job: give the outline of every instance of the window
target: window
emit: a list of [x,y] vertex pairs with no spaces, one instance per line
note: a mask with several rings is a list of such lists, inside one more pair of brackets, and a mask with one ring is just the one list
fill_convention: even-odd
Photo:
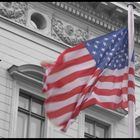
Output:
[[43,103],[44,101],[32,96],[28,94],[24,91],[20,90],[19,99],[18,112],[17,129],[17,138],[39,138],[43,137],[44,133],[45,119],[44,114]]
[[42,81],[44,74],[44,69],[41,67],[36,65],[28,64],[24,64],[26,65],[16,66],[14,65],[9,68],[8,71],[10,75],[14,80],[13,96],[12,99],[12,108],[11,115],[12,121],[10,121],[11,129],[9,136],[9,137],[26,138],[38,138],[47,137],[48,129],[48,122],[45,116],[44,110],[43,106],[46,95],[41,92],[43,84]]
[[91,119],[90,119],[86,117],[85,122],[85,138],[107,138],[108,136],[109,126],[99,122],[100,121],[98,121]]

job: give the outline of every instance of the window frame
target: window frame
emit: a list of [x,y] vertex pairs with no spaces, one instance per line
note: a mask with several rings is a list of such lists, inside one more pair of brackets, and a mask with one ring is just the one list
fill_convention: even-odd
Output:
[[85,122],[87,122],[91,123],[94,128],[94,133],[93,131],[94,135],[92,135],[88,133],[87,134],[84,130],[84,137],[87,138],[99,138],[97,137],[96,136],[96,127],[97,125],[101,125],[103,127],[100,127],[104,129],[104,138],[109,138],[108,135],[109,137],[109,133],[110,125],[102,121],[98,120],[93,117],[91,117],[87,115],[85,115]]
[[[13,92],[14,96],[13,94],[11,113],[11,117],[10,126],[11,127],[10,132],[10,136],[8,137],[15,138],[16,138],[17,123],[18,117],[19,102],[19,98],[20,90],[22,90],[29,94],[29,96],[31,96],[37,98],[41,100],[45,99],[45,96],[41,93],[40,89],[39,89],[35,87],[31,87],[31,85],[29,85],[20,81],[16,81],[16,80],[13,82],[15,86],[14,87]],[[51,133],[49,132],[52,132],[53,126],[52,127],[50,123],[46,118],[45,116],[45,121],[44,125],[45,124],[44,128],[43,137],[41,138],[45,138],[50,137]]]
[[42,115],[43,111],[43,107],[41,110],[41,115],[38,114],[33,112],[32,111],[31,106],[32,108],[32,102],[34,101],[39,103],[43,105],[44,99],[42,99],[38,100],[37,97],[34,97],[32,96],[24,90],[22,89],[20,89],[19,92],[19,98],[20,96],[25,98],[29,100],[29,108],[27,109],[21,108],[23,107],[18,106],[18,112],[25,114],[29,117],[28,120],[27,135],[26,133],[27,136],[25,137],[29,138],[30,128],[30,121],[31,117],[36,118],[40,120],[41,120],[41,130],[43,129],[43,132],[42,130],[40,136],[41,139],[44,135],[44,133],[45,129],[43,127],[42,129],[42,122],[43,120],[45,124],[45,116],[43,117]]
[[[36,65],[28,64],[25,65],[17,66],[14,65],[12,66],[8,69],[6,70],[10,73],[8,74],[12,77],[9,77],[11,82],[9,83],[11,87],[8,92],[11,92],[12,96],[11,105],[11,116],[9,121],[10,125],[9,130],[9,138],[16,138],[16,130],[18,115],[19,96],[19,93],[20,89],[24,90],[30,95],[39,99],[45,99],[47,95],[42,93],[43,82],[41,80],[43,79],[39,77],[41,77],[45,74],[44,73],[41,67]],[[44,134],[43,138],[51,138],[53,135],[54,127],[46,117],[45,118]],[[36,77],[34,77],[34,75],[36,72]],[[30,74],[32,73],[33,75]]]

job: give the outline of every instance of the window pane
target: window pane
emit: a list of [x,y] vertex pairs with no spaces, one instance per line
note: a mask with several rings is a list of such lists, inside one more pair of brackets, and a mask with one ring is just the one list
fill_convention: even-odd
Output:
[[28,116],[27,115],[20,112],[18,112],[18,116],[17,129],[17,138],[25,138],[26,137],[27,129],[27,122]]
[[42,109],[42,105],[34,101],[32,103],[32,112],[36,113],[37,114],[41,115]]
[[93,124],[89,123],[90,122],[85,122],[85,132],[91,135],[94,135],[94,128]]
[[29,106],[29,99],[27,98],[25,98],[21,96],[19,96],[19,107],[21,107],[27,110],[28,110]]
[[105,136],[105,132],[104,128],[100,127],[101,126],[96,126],[96,130],[95,128],[96,132],[95,130],[96,137],[100,138],[104,138]]
[[30,124],[30,130],[29,137],[32,138],[40,138],[41,122],[42,121],[33,117],[31,117]]

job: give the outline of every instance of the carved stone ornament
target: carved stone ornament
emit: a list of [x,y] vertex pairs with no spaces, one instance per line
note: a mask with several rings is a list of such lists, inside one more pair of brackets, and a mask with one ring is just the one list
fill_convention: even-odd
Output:
[[54,18],[52,18],[52,36],[56,39],[63,42],[64,43],[68,44],[68,45],[72,46],[79,43],[79,42],[87,40],[89,38],[88,36],[88,32],[85,31],[76,27],[66,23]]
[[26,17],[25,19],[26,13],[25,14],[26,10],[27,12],[28,6],[27,2],[0,2],[0,15],[12,20],[21,24],[24,24],[25,26],[26,22]]

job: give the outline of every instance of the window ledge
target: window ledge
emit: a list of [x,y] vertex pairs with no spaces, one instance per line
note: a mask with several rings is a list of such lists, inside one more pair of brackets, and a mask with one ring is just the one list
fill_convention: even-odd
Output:
[[128,111],[124,109],[120,109],[114,110],[106,109],[97,105],[95,105],[91,107],[90,106],[91,110],[101,113],[103,113],[105,115],[110,117],[111,118],[115,118],[113,119],[119,120],[123,119],[128,113]]

